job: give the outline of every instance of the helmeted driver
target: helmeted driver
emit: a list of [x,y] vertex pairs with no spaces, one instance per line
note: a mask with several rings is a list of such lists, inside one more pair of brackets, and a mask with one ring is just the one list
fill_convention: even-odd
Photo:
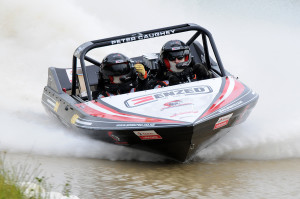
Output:
[[164,64],[168,71],[173,72],[177,72],[175,73],[181,72],[186,68],[188,67],[191,62],[192,58],[190,52],[190,48],[181,41],[179,40],[171,40],[166,43],[162,48],[160,54],[160,60],[162,64]]
[[135,64],[134,66],[130,59],[124,55],[120,53],[113,53],[106,56],[103,60],[100,67],[99,78],[98,88],[99,94],[98,98],[106,97],[121,94],[138,91],[138,90],[142,90],[143,85],[141,81],[147,78],[147,72],[142,64]]
[[195,64],[193,61],[190,49],[185,43],[179,40],[171,40],[164,44],[161,50],[160,55],[159,62],[160,68],[159,72],[157,76],[158,80],[154,86],[154,88],[157,88],[170,85],[175,85],[181,83],[189,82],[199,80],[211,78],[212,76],[211,72],[203,65],[199,63]]

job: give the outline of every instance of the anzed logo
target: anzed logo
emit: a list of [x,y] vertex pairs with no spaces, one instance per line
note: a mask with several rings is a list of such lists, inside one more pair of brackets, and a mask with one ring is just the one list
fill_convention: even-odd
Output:
[[125,101],[125,105],[129,108],[130,108],[150,103],[163,99],[170,97],[177,97],[183,95],[192,95],[201,94],[210,93],[213,91],[211,87],[206,85],[202,85],[202,86],[193,87],[189,87],[178,89],[170,90],[156,93],[147,95],[141,96],[134,98],[129,99]]

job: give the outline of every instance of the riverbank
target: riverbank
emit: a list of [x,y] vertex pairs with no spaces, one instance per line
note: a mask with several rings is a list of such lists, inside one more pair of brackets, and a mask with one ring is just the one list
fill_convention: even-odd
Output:
[[51,191],[51,185],[49,184],[44,176],[41,176],[41,171],[38,167],[34,167],[26,163],[24,165],[18,164],[14,165],[7,164],[6,156],[5,152],[0,153],[0,198],[19,199],[35,198],[44,199],[58,199],[62,198],[67,199],[79,199],[78,197],[70,194],[70,185],[68,182],[63,185],[62,193]]

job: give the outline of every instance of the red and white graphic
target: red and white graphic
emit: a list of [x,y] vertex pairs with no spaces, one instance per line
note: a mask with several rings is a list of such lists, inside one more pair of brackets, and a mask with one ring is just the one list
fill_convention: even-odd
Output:
[[166,119],[155,118],[130,114],[120,112],[112,108],[106,106],[100,103],[93,100],[94,101],[91,101],[79,104],[76,104],[76,106],[86,113],[92,116],[108,119],[120,121],[134,122],[139,123],[137,122],[150,123],[181,123],[183,122]]
[[137,98],[132,100],[134,106],[146,103],[150,101],[154,101],[155,100],[153,96],[151,95],[149,96],[148,96]]
[[202,118],[206,116],[223,107],[231,102],[237,98],[244,90],[245,89],[243,84],[232,77],[227,77],[226,80],[225,86],[221,95],[220,96],[208,110],[208,111],[203,114],[200,118]]
[[122,142],[120,138],[117,136],[112,133],[114,132],[109,131],[108,134],[111,138],[115,141],[114,144],[124,145],[128,145],[128,142],[123,142],[125,141]]
[[200,111],[188,111],[184,112],[176,113],[170,116],[170,117],[174,117],[181,116],[186,114],[190,114],[189,115],[198,113]]
[[213,92],[212,88],[210,86],[204,85],[199,85],[201,86],[187,87],[179,88],[175,89],[167,90],[160,92],[158,92],[144,96],[140,96],[126,100],[125,105],[130,108],[131,108],[160,100],[170,99],[175,98],[186,96],[196,95],[201,94],[205,94]]
[[153,130],[148,130],[150,131],[134,131],[135,134],[142,140],[149,140],[162,139],[162,137]]
[[160,110],[169,109],[167,108],[171,108],[187,105],[192,105],[192,103],[183,103],[183,101],[181,100],[175,100],[173,101],[168,102],[164,104],[163,103],[164,107]]
[[230,119],[233,114],[233,113],[230,114],[219,118],[214,127],[214,130],[222,127],[227,125]]

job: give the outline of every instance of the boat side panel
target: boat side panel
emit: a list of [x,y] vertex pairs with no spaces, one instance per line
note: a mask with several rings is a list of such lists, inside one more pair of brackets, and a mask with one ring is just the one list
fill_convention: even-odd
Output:
[[246,120],[249,115],[255,106],[259,98],[257,98],[246,106],[241,107],[233,111],[225,112],[221,115],[215,118],[197,124],[194,128],[193,136],[192,137],[191,144],[194,148],[189,151],[187,159],[189,159],[196,155],[198,151],[202,150],[215,142],[220,138],[230,131],[232,127],[241,123]]
[[84,116],[84,114],[80,112],[80,110],[76,108],[75,104],[79,103],[79,102],[66,93],[62,92],[61,94],[58,93],[50,87],[46,86],[43,93],[42,98],[42,103],[47,111],[53,115],[57,118],[59,118],[60,121],[67,126],[72,126],[74,122],[72,124],[72,117],[74,120],[75,116],[82,117]]

